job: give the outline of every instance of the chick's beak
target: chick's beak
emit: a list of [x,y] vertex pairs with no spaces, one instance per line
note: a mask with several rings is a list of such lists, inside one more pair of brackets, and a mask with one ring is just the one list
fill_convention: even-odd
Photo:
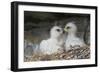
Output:
[[64,31],[67,32],[67,27],[66,28],[65,26]]

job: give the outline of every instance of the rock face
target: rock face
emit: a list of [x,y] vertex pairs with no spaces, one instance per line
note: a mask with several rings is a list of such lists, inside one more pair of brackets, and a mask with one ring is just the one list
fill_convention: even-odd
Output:
[[32,56],[33,52],[33,44],[30,42],[26,40],[24,42],[24,55],[25,57],[29,57]]
[[26,62],[39,61],[44,61],[57,60],[68,60],[81,59],[89,59],[90,57],[90,50],[89,46],[84,46],[86,47],[81,47],[69,50],[69,51],[61,53],[55,53],[51,55],[35,54],[34,53],[31,57],[27,57],[27,59],[25,56],[24,61]]

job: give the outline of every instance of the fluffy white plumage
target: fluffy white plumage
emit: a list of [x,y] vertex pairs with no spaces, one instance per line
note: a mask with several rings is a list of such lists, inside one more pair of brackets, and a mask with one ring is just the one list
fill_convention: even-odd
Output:
[[64,29],[67,33],[68,31],[68,35],[66,39],[65,46],[65,50],[67,51],[73,48],[71,47],[74,47],[75,50],[75,46],[77,49],[77,47],[81,47],[85,46],[85,44],[82,38],[81,40],[80,38],[76,36],[77,31],[77,27],[76,26],[73,22],[69,22],[68,25],[67,23]]
[[54,53],[58,53],[63,51],[63,43],[64,43],[62,38],[63,36],[63,29],[61,27],[56,26],[52,27],[52,28],[50,32],[50,38],[46,40],[41,41],[40,46],[40,51],[44,54],[49,54],[49,55]]

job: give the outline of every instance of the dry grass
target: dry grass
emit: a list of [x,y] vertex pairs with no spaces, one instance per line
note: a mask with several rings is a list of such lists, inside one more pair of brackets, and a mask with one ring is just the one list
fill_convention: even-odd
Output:
[[57,60],[66,60],[79,59],[89,59],[90,57],[90,47],[88,46],[84,46],[86,47],[81,47],[74,49],[72,49],[66,52],[60,53],[55,53],[51,55],[35,54],[31,55],[33,56],[28,57],[24,57],[24,61],[26,62],[39,61],[44,61]]

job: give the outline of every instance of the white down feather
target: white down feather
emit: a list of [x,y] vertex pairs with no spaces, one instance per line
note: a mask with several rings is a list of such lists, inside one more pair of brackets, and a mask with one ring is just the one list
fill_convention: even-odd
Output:
[[[62,39],[63,32],[62,28],[58,27],[59,26],[56,26],[52,27],[52,28],[50,32],[50,38],[49,38],[46,40],[42,40],[40,44],[40,51],[44,54],[50,54],[48,55],[55,53],[59,53],[63,51],[63,45],[64,41],[63,43],[63,37]],[[58,30],[60,31],[57,31]]]
[[82,47],[86,45],[85,44],[82,38],[81,40],[78,36],[77,38],[76,32],[77,34],[77,29],[76,25],[72,22],[70,22],[67,24],[66,25],[64,29],[68,34],[65,42],[65,50],[67,51],[73,48],[74,49],[78,47]]

